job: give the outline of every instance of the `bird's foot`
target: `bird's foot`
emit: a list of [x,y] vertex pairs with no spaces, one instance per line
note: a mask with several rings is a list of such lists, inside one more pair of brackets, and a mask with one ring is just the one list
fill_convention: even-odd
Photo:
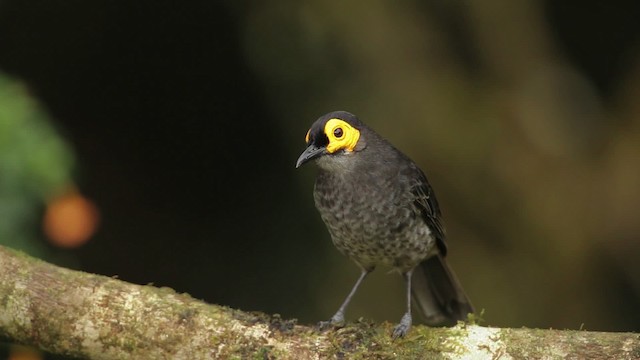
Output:
[[339,312],[334,315],[330,320],[326,321],[322,321],[317,324],[317,326],[320,331],[324,331],[329,329],[332,328],[339,328],[344,326],[345,324],[344,316],[343,314]]
[[394,328],[392,336],[394,339],[398,338],[403,337],[406,335],[410,328],[412,324],[412,318],[411,313],[405,313],[401,319],[399,324]]

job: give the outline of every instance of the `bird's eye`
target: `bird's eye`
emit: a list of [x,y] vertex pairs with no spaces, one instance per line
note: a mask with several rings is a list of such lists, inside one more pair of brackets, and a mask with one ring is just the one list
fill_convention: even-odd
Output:
[[344,134],[344,132],[342,128],[341,127],[337,127],[333,132],[333,135],[338,139],[342,138],[342,137]]

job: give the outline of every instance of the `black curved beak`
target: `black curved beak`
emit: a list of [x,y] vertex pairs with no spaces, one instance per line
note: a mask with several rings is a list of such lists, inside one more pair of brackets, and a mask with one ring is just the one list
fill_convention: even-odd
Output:
[[305,163],[318,157],[326,153],[326,147],[319,147],[313,144],[311,144],[305,149],[298,159],[296,163],[296,168],[298,168]]

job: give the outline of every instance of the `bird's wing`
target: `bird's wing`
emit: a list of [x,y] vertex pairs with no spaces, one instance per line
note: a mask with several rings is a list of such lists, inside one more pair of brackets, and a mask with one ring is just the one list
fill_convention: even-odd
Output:
[[445,232],[440,220],[441,214],[436,197],[423,172],[414,164],[412,164],[412,170],[414,173],[411,190],[414,196],[414,203],[420,212],[423,219],[431,231],[436,240],[437,246],[442,256],[446,255],[447,250],[445,242]]

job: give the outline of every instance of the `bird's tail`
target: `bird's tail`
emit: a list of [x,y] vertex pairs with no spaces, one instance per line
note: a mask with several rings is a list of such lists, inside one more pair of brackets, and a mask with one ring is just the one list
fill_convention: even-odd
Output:
[[430,326],[444,325],[447,326],[455,325],[458,320],[467,320],[467,314],[475,312],[473,307],[452,270],[448,266],[445,259],[440,255],[429,257],[425,260],[414,269],[412,276],[412,294],[413,304],[419,311],[423,315],[425,323]]

